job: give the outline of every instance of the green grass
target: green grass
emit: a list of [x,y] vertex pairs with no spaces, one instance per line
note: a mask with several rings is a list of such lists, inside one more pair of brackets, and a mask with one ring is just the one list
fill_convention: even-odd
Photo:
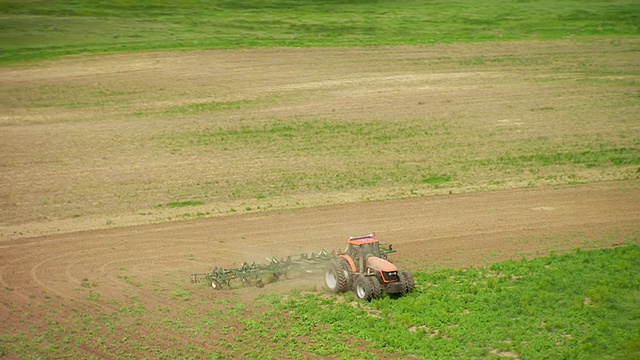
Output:
[[634,0],[606,1],[561,0],[521,1],[498,0],[440,0],[433,1],[411,0],[404,1],[382,0],[359,1],[313,0],[217,0],[202,0],[170,1],[165,0],[73,1],[30,1],[0,0],[0,43],[2,47],[0,62],[46,59],[72,54],[139,51],[144,50],[255,47],[304,46],[367,46],[463,42],[573,38],[582,36],[639,35],[640,3]]
[[191,115],[196,115],[204,113],[228,111],[229,110],[237,110],[250,108],[250,107],[265,101],[244,101],[215,102],[208,102],[183,105],[169,107],[158,111],[149,111],[136,113],[137,116],[146,116],[158,114],[162,116]]
[[430,184],[439,184],[449,182],[451,179],[451,177],[446,175],[435,175],[437,176],[432,176],[424,177],[422,180],[423,183]]
[[336,301],[335,297],[304,292],[283,302],[273,299],[278,309],[292,317],[290,332],[305,334],[314,333],[318,327],[327,328],[311,340],[323,345],[309,349],[317,356],[341,356],[345,338],[352,337],[370,342],[373,347],[428,359],[457,358],[498,358],[498,354],[515,354],[522,358],[570,358],[575,359],[630,358],[640,356],[640,334],[632,329],[640,329],[640,271],[635,263],[640,255],[640,245],[595,251],[580,251],[566,255],[554,255],[540,259],[502,262],[486,267],[457,270],[443,270],[415,275],[419,290],[409,296],[396,300],[384,298],[365,305],[352,306],[353,295],[346,295],[346,301]]
[[[131,357],[224,359],[228,358],[297,359],[326,357],[349,359],[404,358],[411,355],[426,359],[461,358],[498,358],[510,355],[522,358],[619,359],[637,358],[640,354],[640,334],[633,330],[640,328],[640,270],[637,266],[640,250],[636,238],[617,248],[574,252],[528,260],[513,260],[480,267],[457,269],[443,269],[416,273],[416,291],[399,299],[383,298],[367,303],[357,300],[353,294],[336,295],[318,291],[294,291],[290,293],[263,296],[254,301],[236,299],[232,290],[220,299],[206,286],[171,291],[165,282],[150,298],[133,295],[118,301],[95,295],[99,288],[78,290],[94,294],[93,302],[76,309],[73,302],[67,303],[73,315],[58,319],[53,313],[47,320],[47,326],[31,328],[27,331],[0,335],[0,354],[28,359],[47,357],[85,357],[88,348],[108,357],[125,358]],[[122,289],[127,293],[136,287]]]
[[484,165],[499,167],[515,165],[524,167],[529,166],[539,166],[543,167],[563,165],[579,165],[589,168],[607,166],[640,165],[640,154],[639,149],[627,148],[623,147],[621,148],[602,148],[597,150],[557,152],[550,150],[545,151],[543,150],[531,155],[515,155],[501,156],[495,159],[482,161]]
[[205,202],[197,201],[177,201],[175,202],[171,202],[166,204],[165,206],[169,208],[177,208],[194,206],[203,205],[204,203]]

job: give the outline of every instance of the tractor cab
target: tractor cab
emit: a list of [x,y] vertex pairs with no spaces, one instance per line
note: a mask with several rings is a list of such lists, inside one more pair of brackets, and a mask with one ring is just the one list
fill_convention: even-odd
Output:
[[393,252],[390,247],[381,250],[380,244],[373,233],[364,236],[352,237],[348,238],[348,245],[345,253],[350,256],[356,268],[366,274],[389,273],[394,282],[396,280],[394,276],[398,268],[387,260],[387,252]]
[[[348,245],[345,253],[352,257],[354,261],[358,262],[362,261],[365,263],[368,258],[372,256],[377,257],[381,257],[380,245],[374,234],[368,234],[368,235],[356,237],[350,237],[348,241]],[[359,263],[362,265],[364,263]],[[362,266],[359,268],[363,268]]]

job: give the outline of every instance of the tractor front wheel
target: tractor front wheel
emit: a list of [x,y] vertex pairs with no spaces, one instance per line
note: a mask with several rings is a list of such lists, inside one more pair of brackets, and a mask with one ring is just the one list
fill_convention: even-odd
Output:
[[373,294],[372,284],[368,277],[358,277],[355,282],[355,293],[358,298],[367,301],[371,301]]
[[377,277],[375,276],[370,276],[366,278],[368,278],[371,284],[372,290],[372,299],[377,299],[381,297],[382,297],[383,291],[382,285],[380,283]]
[[409,293],[413,291],[415,287],[415,282],[414,278],[412,274],[404,271],[400,272],[399,273],[400,281],[401,281],[403,288],[403,293]]

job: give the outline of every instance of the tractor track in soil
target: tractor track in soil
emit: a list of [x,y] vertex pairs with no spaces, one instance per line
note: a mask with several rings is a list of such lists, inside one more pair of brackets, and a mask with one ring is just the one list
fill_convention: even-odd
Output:
[[[98,284],[94,290],[106,298],[122,298],[123,277],[143,283],[163,283],[186,287],[190,273],[210,271],[213,266],[234,267],[244,261],[265,262],[265,257],[295,255],[305,252],[342,248],[346,236],[375,232],[381,241],[393,243],[398,252],[391,257],[403,268],[415,270],[431,267],[479,265],[506,259],[538,256],[551,251],[616,246],[624,240],[637,244],[640,219],[640,180],[574,186],[456,195],[445,195],[415,199],[375,202],[230,216],[170,223],[7,240],[2,242],[0,282],[3,286],[2,318],[6,327],[15,324],[15,308],[34,309],[29,303],[51,299],[82,302],[84,293],[78,291],[84,280]],[[293,280],[267,286],[265,290],[246,290],[216,293],[216,296],[236,296],[247,299],[263,291],[279,291],[299,286],[307,289],[311,283],[321,284],[319,277],[300,281]],[[156,294],[144,286],[133,289],[140,297],[153,298]]]

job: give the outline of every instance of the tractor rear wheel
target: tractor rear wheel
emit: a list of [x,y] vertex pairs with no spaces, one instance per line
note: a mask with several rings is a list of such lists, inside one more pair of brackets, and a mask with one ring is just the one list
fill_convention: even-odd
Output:
[[402,272],[399,272],[399,277],[403,287],[403,293],[409,293],[413,291],[415,287],[415,282],[414,278],[412,274],[404,271],[400,271]]
[[325,273],[325,284],[327,288],[331,291],[335,293],[339,293],[344,292],[348,289],[348,274],[343,269],[338,260],[332,260],[327,266]]
[[356,279],[355,284],[355,294],[359,299],[367,301],[371,301],[373,294],[372,284],[370,280],[366,277],[361,276]]
[[344,258],[340,257],[340,258],[335,259],[335,261],[342,270],[346,279],[346,285],[344,291],[346,291],[350,289],[353,284],[352,283],[351,272],[351,268],[348,262]]
[[372,299],[377,299],[381,297],[383,292],[383,288],[378,279],[376,276],[370,276],[366,278],[368,278],[371,284],[372,290]]

